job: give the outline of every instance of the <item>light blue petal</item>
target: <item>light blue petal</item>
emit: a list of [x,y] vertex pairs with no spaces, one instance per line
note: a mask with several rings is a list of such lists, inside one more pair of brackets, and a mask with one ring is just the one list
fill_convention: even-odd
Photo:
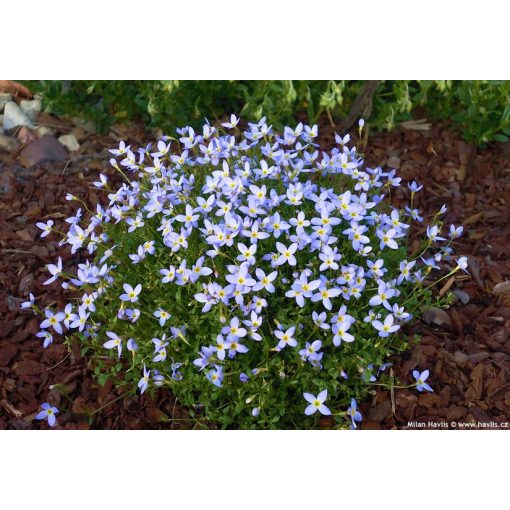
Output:
[[327,399],[327,395],[328,393],[327,389],[325,389],[318,394],[317,399],[318,400],[322,403]]
[[317,409],[314,405],[310,404],[305,410],[305,415],[309,416],[315,413]]
[[325,416],[331,415],[331,412],[329,408],[323,404],[321,404],[318,408],[319,412],[324,415],[327,415]]

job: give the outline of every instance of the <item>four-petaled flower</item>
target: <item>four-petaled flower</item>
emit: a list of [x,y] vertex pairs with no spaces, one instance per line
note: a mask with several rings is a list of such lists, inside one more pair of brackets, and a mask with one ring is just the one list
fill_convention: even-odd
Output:
[[58,333],[61,334],[64,332],[60,323],[65,319],[65,312],[60,312],[54,313],[50,310],[46,308],[45,313],[46,319],[39,326],[44,329],[51,327]]
[[280,254],[275,263],[278,266],[287,263],[292,266],[295,266],[297,262],[296,258],[294,255],[297,249],[297,245],[298,244],[294,243],[287,247],[278,241],[275,246]]
[[56,422],[56,414],[60,412],[57,407],[52,406],[48,403],[43,403],[41,406],[42,410],[36,415],[35,419],[40,420],[46,419],[50,427],[55,426]]
[[297,342],[293,336],[295,332],[295,326],[292,326],[285,331],[277,330],[274,333],[279,340],[278,346],[277,344],[278,349],[283,349],[288,345],[291,347],[295,347],[297,344]]
[[311,415],[318,411],[323,415],[331,415],[331,411],[324,403],[327,398],[328,391],[327,389],[322,391],[316,396],[310,393],[303,393],[304,398],[309,404],[306,408],[304,412],[307,416]]
[[120,299],[123,301],[135,302],[138,301],[138,296],[140,293],[142,289],[142,285],[138,284],[135,288],[131,287],[131,285],[125,283],[124,285],[123,283],[123,288],[125,293],[120,296]]
[[118,357],[120,358],[122,351],[122,340],[116,333],[112,332],[107,332],[106,334],[110,339],[103,344],[103,348],[104,347],[108,349],[117,348],[118,352]]
[[40,237],[43,238],[47,236],[51,233],[54,222],[53,220],[49,220],[45,223],[41,222],[36,223],[36,226],[43,231]]
[[392,314],[390,314],[385,317],[384,322],[377,320],[372,321],[372,326],[379,331],[379,337],[387,337],[392,333],[400,329],[400,325],[394,324],[394,318]]
[[164,326],[166,321],[171,317],[171,314],[164,310],[160,308],[153,313],[153,315],[160,320],[159,321],[160,326]]
[[420,373],[418,370],[414,370],[413,373],[413,377],[415,378],[416,382],[416,389],[421,392],[424,390],[426,390],[430,392],[433,392],[433,390],[428,383],[424,382],[428,379],[430,373],[428,369]]

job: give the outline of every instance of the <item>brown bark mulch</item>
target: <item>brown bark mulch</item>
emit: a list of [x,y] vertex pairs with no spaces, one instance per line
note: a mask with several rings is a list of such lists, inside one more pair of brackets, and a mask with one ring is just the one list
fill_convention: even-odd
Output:
[[[394,375],[406,384],[413,382],[412,371],[430,369],[430,381],[435,393],[419,393],[414,389],[393,391],[379,390],[372,401],[363,405],[364,428],[429,428],[450,429],[471,428],[508,430],[510,418],[510,293],[506,282],[510,277],[510,144],[496,144],[477,150],[461,141],[444,126],[433,126],[429,131],[400,130],[374,136],[369,139],[367,164],[385,165],[399,170],[399,175],[406,181],[415,180],[426,186],[418,196],[418,205],[426,218],[432,216],[445,203],[449,209],[445,217],[446,224],[464,225],[464,235],[454,244],[455,254],[468,256],[470,278],[456,277],[449,289],[456,294],[456,303],[436,320],[439,325],[416,321],[409,332],[419,334],[422,339],[411,351],[395,359]],[[397,194],[396,201],[404,205],[403,188]]]
[[[450,289],[456,292],[457,302],[441,317],[440,326],[416,319],[411,331],[421,335],[422,341],[405,354],[393,360],[394,377],[406,385],[412,382],[411,371],[429,369],[433,393],[420,394],[414,389],[377,390],[375,396],[362,404],[363,428],[461,428],[450,423],[473,423],[478,428],[496,428],[510,419],[510,292],[503,282],[510,280],[510,261],[508,254],[510,235],[510,144],[498,144],[477,151],[462,142],[443,125],[434,125],[426,131],[400,129],[370,136],[367,146],[366,164],[397,168],[404,180],[415,180],[425,185],[416,204],[428,215],[432,215],[444,204],[448,205],[447,222],[465,226],[465,234],[455,245],[455,254],[469,256],[471,278],[454,280]],[[33,420],[40,404],[48,400],[61,409],[57,429],[109,429],[180,428],[184,415],[168,391],[160,391],[153,399],[147,395],[127,397],[110,385],[100,387],[92,377],[91,369],[76,347],[69,353],[58,341],[45,350],[37,338],[38,322],[31,314],[19,311],[19,305],[32,291],[39,302],[64,304],[62,289],[41,285],[47,276],[44,264],[53,263],[60,254],[65,264],[71,257],[68,251],[59,250],[55,241],[40,240],[35,221],[68,217],[78,206],[65,200],[65,194],[72,192],[94,206],[99,200],[98,191],[90,187],[100,171],[110,174],[105,148],[114,146],[123,133],[130,143],[139,144],[147,137],[138,127],[106,136],[82,134],[80,150],[61,163],[45,163],[26,171],[19,163],[19,151],[7,152],[0,150],[0,429],[48,428],[45,423]],[[325,126],[322,138],[325,146],[332,143],[333,129]],[[395,198],[396,202],[406,199],[403,189]],[[73,126],[64,126],[66,134]]]

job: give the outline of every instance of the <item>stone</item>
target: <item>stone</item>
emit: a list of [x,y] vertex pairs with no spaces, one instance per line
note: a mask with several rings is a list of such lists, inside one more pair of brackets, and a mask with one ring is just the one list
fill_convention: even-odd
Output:
[[69,135],[64,135],[59,137],[58,140],[60,143],[70,151],[74,151],[78,150],[80,146],[76,138],[73,134],[67,134]]
[[49,135],[45,135],[40,138],[32,142],[24,148],[19,157],[21,165],[28,169],[29,168],[37,164],[48,161],[62,161],[66,159],[68,155],[66,149],[53,137]]
[[40,125],[42,126],[38,126],[35,130],[39,138],[45,135],[53,135],[55,134],[55,130],[47,126],[46,126]]
[[2,124],[5,130],[9,130],[19,126],[23,126],[34,127],[34,126],[31,120],[19,107],[15,102],[11,101],[6,104],[4,110],[4,115]]
[[40,99],[35,99],[33,100],[22,100],[19,105],[22,112],[26,114],[30,119],[34,123],[36,119],[39,112],[40,113],[42,108],[42,104]]
[[16,140],[10,137],[0,134],[0,148],[8,152],[14,151],[17,147],[17,143]]
[[6,104],[12,101],[12,95],[7,93],[0,93],[0,113],[2,113]]

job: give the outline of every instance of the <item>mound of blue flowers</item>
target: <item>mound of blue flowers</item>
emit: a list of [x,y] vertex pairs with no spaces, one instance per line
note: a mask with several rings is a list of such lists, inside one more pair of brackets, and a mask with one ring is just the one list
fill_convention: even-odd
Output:
[[[444,306],[449,298],[434,298],[431,286],[466,266],[466,258],[453,259],[452,244],[462,232],[462,227],[445,228],[441,219],[446,209],[442,208],[426,228],[412,201],[421,186],[409,182],[410,205],[401,211],[390,206],[391,189],[402,185],[395,171],[364,167],[363,158],[350,143],[350,136],[336,137],[337,146],[327,154],[317,146],[318,126],[288,127],[279,135],[262,119],[241,130],[235,116],[217,128],[205,123],[201,135],[188,126],[177,130],[179,138],[164,137],[155,145],[135,150],[123,142],[112,153],[111,165],[125,180],[120,189],[112,189],[108,178],[101,174],[95,186],[105,191],[105,203],[90,211],[84,202],[84,210],[65,220],[67,231],[59,230],[52,221],[37,224],[44,236],[57,234],[72,253],[86,249],[88,259],[65,269],[61,259],[48,266],[48,284],[57,282],[67,289],[70,300],[63,310],[40,309],[32,299],[22,305],[42,316],[40,336],[45,348],[58,336],[69,344],[77,339],[102,383],[108,378],[142,393],[168,387],[197,423],[210,427],[267,428],[310,428],[318,425],[320,415],[332,415],[338,427],[355,426],[363,419],[356,405],[370,390],[370,385],[386,376],[392,355],[405,349],[409,341],[401,327],[428,306]],[[407,252],[411,229],[426,232],[416,253]],[[431,391],[425,372],[416,374],[416,389]]]

